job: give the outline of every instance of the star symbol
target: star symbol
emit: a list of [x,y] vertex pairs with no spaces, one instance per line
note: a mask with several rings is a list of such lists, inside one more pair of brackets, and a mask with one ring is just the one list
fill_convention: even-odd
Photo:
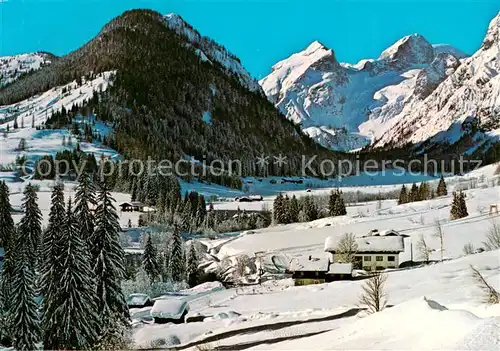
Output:
[[279,156],[273,156],[275,160],[274,163],[276,165],[280,167],[287,163],[287,157],[280,154]]
[[263,168],[267,166],[269,163],[268,158],[269,160],[269,156],[261,155],[259,158],[257,155],[257,159],[256,164],[261,167]]

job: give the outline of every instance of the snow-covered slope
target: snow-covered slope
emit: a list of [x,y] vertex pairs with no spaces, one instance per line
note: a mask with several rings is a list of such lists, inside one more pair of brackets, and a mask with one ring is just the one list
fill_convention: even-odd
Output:
[[[36,96],[12,105],[0,106],[0,130],[4,136],[0,140],[0,166],[5,166],[13,164],[18,156],[26,156],[28,160],[34,161],[44,155],[55,153],[68,148],[62,142],[63,138],[68,139],[71,133],[64,129],[57,130],[41,129],[53,112],[60,111],[63,107],[68,110],[74,105],[81,105],[86,100],[92,98],[94,91],[106,90],[109,85],[113,72],[105,72],[98,75],[95,79],[87,81],[83,80],[81,86],[75,81],[63,86],[56,87]],[[85,151],[112,157],[118,157],[116,151],[105,148],[100,150],[101,146],[88,143],[82,143],[81,148]],[[95,122],[93,128],[99,131],[103,136],[110,132],[102,122]],[[26,142],[26,150],[18,150],[18,145],[23,138]],[[14,129],[14,121],[17,119],[18,129]]]
[[[417,104],[411,104],[404,107],[399,114],[392,117],[393,126],[382,135],[380,139],[376,141],[375,146],[382,146],[389,143],[396,145],[402,145],[408,142],[417,143],[425,141],[432,138],[431,143],[445,141],[453,143],[459,139],[468,129],[463,126],[464,121],[491,131],[490,135],[497,135],[496,129],[500,128],[500,12],[490,23],[486,36],[479,50],[469,58],[462,60],[462,64],[428,96]],[[440,70],[446,69],[446,65],[441,65]],[[456,66],[456,62],[451,62],[452,66]]]
[[[415,100],[420,100],[431,93],[439,83],[460,64],[459,58],[465,55],[451,46],[439,45],[435,49],[422,35],[414,34],[402,38],[381,53],[377,60],[362,60],[356,64],[339,63],[336,59],[333,51],[316,41],[304,50],[289,57],[273,66],[271,74],[260,81],[266,95],[291,121],[302,124],[306,131],[322,144],[335,150],[359,148],[369,143],[368,139],[363,137],[377,138],[386,131],[392,118],[400,113],[406,105]],[[350,133],[332,138],[329,131],[336,128],[344,128]],[[454,52],[460,57],[455,57]]]
[[6,56],[0,57],[0,87],[12,82],[19,78],[23,74],[39,69],[44,65],[50,64],[53,57],[52,55],[45,53],[29,53],[27,54],[23,54],[12,56]]
[[207,37],[202,37],[198,31],[197,31],[180,16],[172,13],[164,16],[164,19],[167,26],[178,34],[184,36],[194,48],[199,56],[205,61],[212,62],[216,62],[224,67],[228,73],[236,75],[239,79],[240,83],[252,91],[262,91],[257,81],[251,77],[251,76],[242,65],[239,59],[222,46],[211,39]]

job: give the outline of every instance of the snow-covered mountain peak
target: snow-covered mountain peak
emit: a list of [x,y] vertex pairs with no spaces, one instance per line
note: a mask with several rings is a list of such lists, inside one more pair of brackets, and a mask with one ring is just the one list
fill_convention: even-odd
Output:
[[313,41],[304,51],[304,55],[310,55],[315,53],[316,51],[321,50],[328,50],[328,48],[320,42],[318,41]]
[[427,64],[433,61],[434,55],[434,50],[432,45],[420,34],[411,34],[413,35],[406,36],[402,38],[385,50],[380,54],[379,60],[383,61],[394,62],[395,61],[402,64]]
[[495,45],[497,46],[497,49],[500,45],[500,11],[496,16],[490,23],[488,28],[487,33],[481,47],[482,50],[486,50]]
[[166,26],[175,32],[179,35],[185,37],[189,45],[193,46],[196,53],[205,61],[212,62],[216,62],[220,64],[227,70],[229,74],[233,74],[237,76],[241,84],[248,88],[249,90],[257,92],[262,92],[261,88],[256,80],[252,78],[247,70],[243,66],[238,58],[232,54],[225,48],[208,37],[204,37],[180,16],[173,13],[163,16]]
[[[314,41],[305,49],[279,62],[272,67],[272,73],[259,82],[269,99],[275,103],[277,103],[285,97],[293,92],[297,86],[315,85],[315,89],[312,93],[319,93],[324,95],[329,90],[324,83],[327,82],[342,85],[348,81],[346,69],[340,65],[336,58],[333,50],[326,47],[318,41]],[[299,114],[292,119],[298,123],[307,118],[306,114]]]

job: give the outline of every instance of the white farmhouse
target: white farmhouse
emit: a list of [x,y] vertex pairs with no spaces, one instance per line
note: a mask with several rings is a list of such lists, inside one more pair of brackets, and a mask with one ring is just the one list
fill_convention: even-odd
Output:
[[[399,253],[404,252],[404,237],[398,235],[382,236],[378,235],[359,238],[356,239],[357,251],[353,265],[353,269],[361,269],[368,271],[383,270],[387,268],[397,268],[399,265]],[[340,237],[328,237],[325,241],[325,251],[331,253],[331,262],[339,262],[339,256],[336,251]]]

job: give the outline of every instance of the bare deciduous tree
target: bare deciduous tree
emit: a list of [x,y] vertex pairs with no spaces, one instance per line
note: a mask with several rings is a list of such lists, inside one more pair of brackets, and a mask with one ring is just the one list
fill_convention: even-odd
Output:
[[434,226],[435,230],[434,235],[435,237],[439,238],[440,242],[440,260],[443,261],[444,245],[444,230],[441,222],[440,222],[438,218],[434,219]]
[[479,287],[483,290],[484,294],[484,302],[490,304],[496,304],[500,303],[500,293],[493,288],[486,280],[480,272],[471,265],[471,269],[473,273],[473,277],[475,280],[478,286]]
[[336,252],[338,256],[338,262],[350,263],[354,262],[354,257],[357,252],[358,248],[356,241],[356,236],[352,233],[345,233],[340,239],[337,245]]
[[492,221],[486,237],[486,241],[482,243],[485,245],[485,249],[489,251],[500,249],[500,224],[497,220],[493,220],[495,221]]
[[420,237],[418,242],[417,243],[417,249],[420,255],[425,262],[428,263],[430,259],[430,254],[431,250],[427,244],[427,243],[423,235],[423,233]]
[[366,305],[368,308],[369,313],[373,313],[378,312],[385,308],[386,304],[386,295],[384,291],[384,286],[387,279],[386,274],[376,273],[369,278],[366,282],[363,287],[363,292],[360,298],[360,303]]

